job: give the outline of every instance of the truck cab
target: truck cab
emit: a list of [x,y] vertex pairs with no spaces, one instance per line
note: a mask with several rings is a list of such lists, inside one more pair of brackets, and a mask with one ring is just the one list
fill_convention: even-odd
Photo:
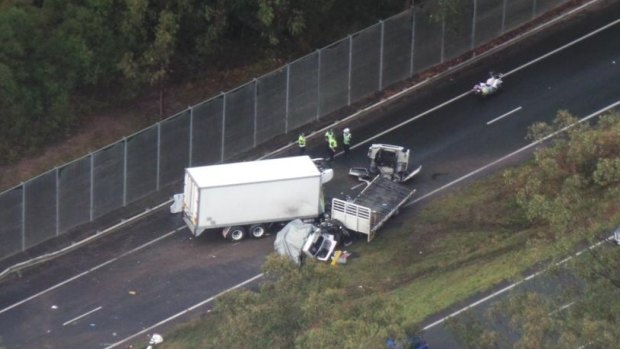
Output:
[[378,175],[389,179],[396,182],[404,183],[420,172],[421,165],[415,171],[408,171],[410,155],[410,150],[401,146],[385,144],[372,144],[369,148],[367,155],[370,161],[369,168],[359,167],[354,167],[349,170],[349,174],[356,177],[360,180],[366,181],[371,179]]

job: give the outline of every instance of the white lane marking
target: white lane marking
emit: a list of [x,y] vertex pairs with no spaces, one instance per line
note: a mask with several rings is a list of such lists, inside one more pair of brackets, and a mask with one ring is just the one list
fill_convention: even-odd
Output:
[[574,40],[564,45],[541,56],[514,69],[504,74],[506,76],[514,73],[536,63],[546,58],[563,50],[597,34],[609,28],[610,27],[620,23],[620,18],[614,21],[589,33]]
[[452,181],[418,198],[403,205],[403,207],[409,206],[448,188],[453,185],[477,174],[511,157],[538,145],[551,138],[569,129],[578,124],[598,116],[602,113],[620,105],[620,100],[614,103],[596,111],[574,123],[552,133],[537,141],[531,143],[508,154],[471,172]]
[[[234,289],[241,287],[262,277],[263,274],[261,273],[233,287],[207,299],[170,317],[159,322],[145,329],[107,347],[104,349],[112,349],[124,343],[157,327],[175,319],[197,308],[214,300],[218,297]],[[426,330],[444,322],[444,321],[499,295],[536,276],[544,272],[544,269],[527,277],[520,281],[506,287],[478,301],[473,303],[462,309],[447,316],[423,328],[423,330]],[[462,180],[491,166],[496,163],[506,159],[528,148],[560,133],[574,126],[573,124],[555,132],[536,142],[506,156],[470,173],[463,177],[427,194],[420,198],[406,205],[409,205],[428,197]],[[619,101],[598,111],[584,118],[580,119],[577,123],[586,121],[616,106],[620,105]],[[560,265],[565,263],[574,257],[569,257],[555,264]],[[596,247],[602,244],[605,240],[593,245],[588,248],[589,249]],[[576,252],[575,256],[579,256],[583,251]],[[609,240],[613,239],[613,235],[607,238]]]
[[[403,95],[424,85],[433,80],[433,77],[409,87],[358,111],[337,122],[316,131],[309,135],[308,138],[317,134],[321,134],[325,131],[351,119],[367,111],[369,111]],[[605,30],[614,25],[620,23],[620,19],[617,20],[597,29],[592,32],[572,41],[559,48],[554,50],[503,74],[504,76],[508,76],[517,72],[537,62],[573,45]],[[565,14],[550,21],[542,24],[531,31],[534,32],[558,21],[595,3],[600,0],[593,0],[570,11]],[[259,159],[268,158],[297,144],[292,142],[260,157]],[[467,61],[452,68],[451,71],[456,71],[473,62]],[[521,37],[518,36],[497,47],[504,47],[517,41]],[[471,90],[451,100],[454,101],[471,93]],[[361,145],[358,143],[350,148],[353,149]],[[377,137],[372,137],[363,142],[367,142]],[[483,57],[483,54],[478,57]]]
[[[505,76],[512,74],[547,57],[590,37],[620,22],[620,18],[561,47],[505,73]],[[413,204],[433,195],[438,192],[471,176],[522,151],[531,147],[529,145],[527,148],[518,150],[510,154],[467,175],[445,185],[405,205],[406,206]],[[350,148],[356,148],[360,146],[364,143],[368,142],[397,128],[455,101],[468,95],[472,91],[468,91],[438,106],[428,110],[388,130],[354,145]],[[0,310],[1,314],[15,307],[74,280],[106,265],[123,256],[122,255],[111,260],[63,282],[4,309]],[[425,83],[424,81],[361,110],[341,121],[348,120],[354,116],[356,116],[363,112],[381,105]],[[292,143],[265,155],[260,159],[271,156],[293,145]],[[316,132],[319,133],[334,125],[331,125]],[[186,228],[183,226],[168,234],[176,232],[181,229]],[[597,2],[593,1],[587,4]],[[159,241],[157,239],[152,242]]]
[[573,302],[571,302],[562,306],[555,310],[549,313],[548,315],[553,315],[566,309],[574,305],[575,304],[574,300]]
[[[575,123],[567,126],[546,136],[541,140],[534,142],[511,153],[466,175],[439,188],[405,205],[407,206],[420,201],[430,196],[483,170],[510,157],[543,142],[556,135],[569,129],[578,124],[600,115],[602,113],[615,107],[620,105],[620,100],[591,114],[579,120]],[[485,297],[447,316],[424,327],[424,331],[444,322],[449,319],[484,302],[508,291],[526,281],[533,279],[547,270],[547,268],[532,274],[523,279]],[[587,251],[598,247],[606,241],[613,239],[613,235],[577,252],[573,255],[566,258],[554,264],[555,266],[559,266],[578,256]]]
[[[541,56],[505,73],[504,76],[508,76],[559,52],[574,45],[611,27],[619,23],[620,23],[620,18],[587,34],[576,39],[564,45]],[[458,100],[470,94],[471,90],[468,91],[457,96],[445,102],[409,119],[389,129],[352,146],[351,148],[353,149],[363,145],[378,137],[390,132],[397,128],[409,123]]]
[[[461,178],[451,182],[405,205],[407,206],[420,201],[425,198],[429,197],[440,191],[492,166],[504,160],[534,146],[564,130],[564,129],[552,134],[537,142],[531,144],[476,170]],[[378,134],[352,146],[352,149],[356,148],[395,129],[411,122],[427,114],[468,95],[472,91],[468,91],[452,99],[413,117],[388,130]],[[194,309],[215,299],[219,295],[216,295],[186,310],[160,322],[148,328],[110,346],[104,349],[110,349],[149,331],[186,313],[190,310]],[[504,75],[508,75],[514,73],[559,51],[555,50],[541,57],[512,70]],[[620,19],[593,32],[562,47],[564,49],[613,25],[617,24]],[[292,145],[287,145],[277,150],[260,158],[265,158],[285,149]],[[448,317],[439,321],[424,328],[425,330],[445,321]],[[263,276],[260,274],[244,282],[245,284]],[[598,113],[614,107],[620,103],[620,101],[605,109],[599,110]],[[480,301],[476,302],[473,306],[493,297],[489,296]],[[523,282],[524,281],[519,282],[507,287],[508,290]],[[372,106],[373,107],[387,102],[387,99]],[[584,121],[592,117],[581,119],[579,122]],[[320,132],[328,128],[325,128],[316,132]],[[235,288],[241,285],[239,283]]]
[[54,252],[39,256],[23,262],[14,265],[7,268],[2,272],[0,274],[0,279],[15,271],[44,262],[61,255],[67,253],[84,245],[91,241],[95,240],[108,233],[124,225],[132,222],[172,202],[171,199],[152,208],[148,209],[141,213],[124,220],[93,235]]
[[103,349],[111,349],[116,347],[143,334],[147,333],[153,329],[159,326],[175,319],[181,316],[202,306],[211,302],[221,296],[231,291],[244,286],[262,277],[264,275],[261,273],[228,289],[225,290],[194,305],[159,322],[134,334],[108,346]]
[[487,122],[486,124],[489,125],[512,114],[522,109],[522,106],[520,106],[498,117]]
[[443,107],[456,101],[462,98],[471,93],[471,90],[461,94],[451,99],[421,113],[401,123],[386,130],[368,138],[352,146],[351,145],[351,150],[358,147],[364,145],[372,140],[373,140],[394,130],[399,128],[420,118]]
[[[523,279],[505,287],[485,297],[462,308],[445,317],[438,320],[422,328],[422,330],[425,331],[442,323],[449,319],[454,317],[476,306],[508,291],[523,283],[532,279],[544,273],[552,268],[560,266],[572,259],[579,256],[584,252],[599,247],[603,243],[613,238],[613,235],[590,246],[585,248],[574,254],[546,268],[535,273],[531,274]],[[573,304],[570,304],[558,310],[562,310]]]
[[0,314],[5,312],[34,299],[40,296],[50,292],[75,280],[97,270],[126,256],[142,249],[171,235],[185,228],[185,226],[182,226],[153,240],[135,248],[96,266],[89,269],[68,279],[46,289],[23,300],[13,304],[5,308],[0,310]]
[[89,315],[93,313],[102,309],[102,306],[100,306],[96,308],[85,313],[70,320],[69,320],[62,324],[62,326],[66,326],[68,324],[72,323]]

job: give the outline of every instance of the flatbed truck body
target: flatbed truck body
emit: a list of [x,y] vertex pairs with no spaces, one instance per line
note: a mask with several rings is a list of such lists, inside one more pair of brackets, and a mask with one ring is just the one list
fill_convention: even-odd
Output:
[[348,201],[336,198],[332,199],[331,217],[341,222],[346,228],[366,235],[369,242],[374,238],[376,233],[384,224],[389,218],[396,214],[401,207],[414,195],[416,191],[382,176],[378,174],[367,186],[364,190],[357,195],[352,201]]

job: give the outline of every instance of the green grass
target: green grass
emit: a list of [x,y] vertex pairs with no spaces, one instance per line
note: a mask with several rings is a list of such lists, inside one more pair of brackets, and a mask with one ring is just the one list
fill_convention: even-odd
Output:
[[[529,225],[517,209],[499,173],[498,174],[426,203],[423,208],[406,209],[386,225],[375,240],[370,243],[360,240],[349,248],[354,257],[346,264],[332,269],[340,276],[345,288],[357,289],[361,286],[367,291],[383,293],[396,302],[407,322],[419,326],[425,318],[444,309],[459,305],[471,297],[484,292],[501,283],[520,279],[525,271],[542,262],[564,257],[567,246],[574,246],[580,236],[563,235],[562,240],[548,243],[531,243],[543,235],[541,228]],[[175,330],[162,348],[199,348],[200,338],[208,336],[212,327],[198,321]],[[212,315],[208,321],[217,321]]]

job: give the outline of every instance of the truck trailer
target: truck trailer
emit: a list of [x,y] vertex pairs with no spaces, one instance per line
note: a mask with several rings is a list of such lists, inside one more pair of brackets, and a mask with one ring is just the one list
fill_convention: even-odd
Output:
[[286,223],[294,219],[316,219],[324,212],[323,184],[331,180],[334,172],[330,169],[319,169],[312,159],[306,155],[293,157],[186,168],[183,195],[175,195],[175,202],[172,211],[180,210],[184,221],[194,236],[200,236],[205,230],[221,228],[224,237],[233,241],[243,240],[247,235],[258,238],[265,235],[268,227],[275,223]]

